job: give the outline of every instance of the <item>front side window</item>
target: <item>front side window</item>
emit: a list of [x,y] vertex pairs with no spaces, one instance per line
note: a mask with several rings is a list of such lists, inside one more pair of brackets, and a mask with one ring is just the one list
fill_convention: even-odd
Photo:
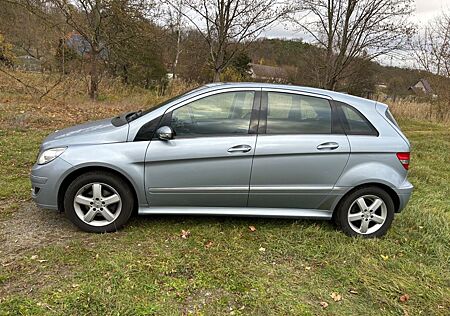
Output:
[[238,92],[227,92],[205,97],[178,108],[172,111],[171,126],[174,130],[177,137],[217,136],[218,135],[240,135],[248,133],[253,103],[254,95],[254,91],[240,91]]
[[325,99],[295,94],[272,92],[268,92],[268,99],[267,120],[266,131],[267,134],[330,134],[332,129],[331,108],[330,103]]

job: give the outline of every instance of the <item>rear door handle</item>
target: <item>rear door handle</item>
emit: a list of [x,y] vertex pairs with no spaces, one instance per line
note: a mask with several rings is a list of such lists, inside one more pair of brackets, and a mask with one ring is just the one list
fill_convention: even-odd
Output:
[[237,152],[249,152],[252,148],[251,146],[247,145],[237,145],[228,149],[229,154],[230,153]]
[[339,144],[335,142],[328,142],[318,145],[317,148],[319,150],[334,150],[338,148],[339,146]]

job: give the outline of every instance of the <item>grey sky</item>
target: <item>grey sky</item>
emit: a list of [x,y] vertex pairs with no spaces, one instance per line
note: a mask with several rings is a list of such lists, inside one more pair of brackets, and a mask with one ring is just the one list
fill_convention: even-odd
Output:
[[[450,0],[416,0],[415,3],[416,8],[415,12],[411,18],[414,22],[419,24],[426,23],[430,20],[444,11],[450,11]],[[303,38],[304,36],[289,26],[276,25],[269,30],[262,35],[266,37],[297,38]]]
[[[425,24],[443,12],[450,12],[450,0],[415,0],[415,11],[411,18],[411,20],[419,26]],[[262,34],[263,37],[276,38],[285,38],[290,39],[297,38],[306,40],[309,38],[305,34],[297,31],[291,26],[278,24],[280,25],[275,25],[269,30]],[[399,58],[395,58],[393,59],[387,56],[380,56],[377,60],[383,64],[399,66],[411,68],[417,68],[418,66],[413,59],[406,56]]]

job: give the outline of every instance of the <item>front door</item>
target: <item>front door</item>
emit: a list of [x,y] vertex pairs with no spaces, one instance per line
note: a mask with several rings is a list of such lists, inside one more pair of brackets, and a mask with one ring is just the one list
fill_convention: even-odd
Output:
[[259,105],[259,91],[249,90],[241,90],[215,93],[207,96],[203,96],[176,106],[168,110],[161,121],[161,125],[170,125],[175,132],[174,139],[166,141],[155,139],[151,141],[147,150],[145,162],[145,185],[150,206],[226,206],[243,207],[247,204],[249,188],[249,183],[252,161],[256,143],[256,132],[251,129],[251,122],[255,125],[256,115]]
[[335,127],[334,112],[328,99],[319,97],[285,92],[274,92],[268,91],[263,94],[262,108],[256,148],[252,171],[248,207],[282,207],[308,209],[314,209],[319,208],[321,204],[332,191],[349,158],[350,148],[347,137]]

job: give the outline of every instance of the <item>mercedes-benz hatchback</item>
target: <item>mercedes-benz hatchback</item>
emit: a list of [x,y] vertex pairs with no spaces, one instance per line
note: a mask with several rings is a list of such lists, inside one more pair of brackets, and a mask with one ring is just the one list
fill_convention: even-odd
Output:
[[410,156],[410,144],[399,128],[385,104],[331,91],[302,87],[253,83],[206,85],[170,100],[149,110],[129,113],[113,118],[72,127],[53,133],[44,140],[36,163],[31,170],[32,197],[41,208],[64,210],[70,220],[81,229],[90,232],[108,232],[117,230],[127,222],[135,209],[138,214],[181,214],[284,217],[320,219],[333,219],[348,236],[376,237],[385,234],[397,213],[406,206],[413,188],[406,178]]

